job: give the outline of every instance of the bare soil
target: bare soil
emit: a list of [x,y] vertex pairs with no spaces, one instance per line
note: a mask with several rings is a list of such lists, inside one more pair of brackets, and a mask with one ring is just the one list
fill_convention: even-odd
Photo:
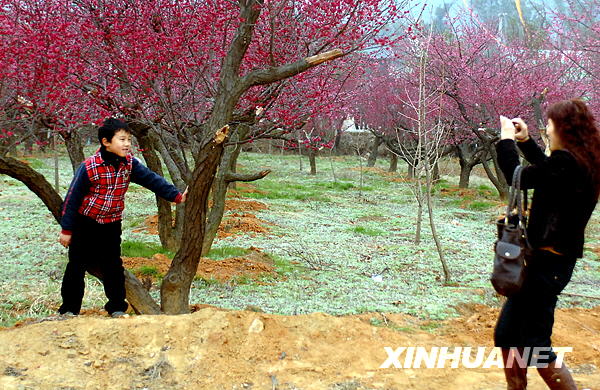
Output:
[[[266,210],[268,206],[261,202],[251,200],[233,199],[227,199],[225,205],[225,214],[217,233],[217,238],[219,239],[242,233],[248,234],[251,236],[263,233],[268,233],[270,230],[267,222],[262,220],[252,213],[257,211]],[[133,230],[134,232],[138,232],[155,235],[158,235],[158,215],[152,215],[145,218],[143,226]]]
[[[484,369],[449,368],[431,369],[378,368],[388,358],[383,347],[416,346],[489,346],[498,310],[473,304],[463,308],[465,316],[445,322],[433,330],[430,322],[400,314],[367,314],[337,317],[319,313],[295,316],[272,315],[253,311],[230,311],[203,305],[193,314],[176,316],[133,316],[129,318],[112,319],[94,312],[68,319],[53,317],[37,323],[0,330],[0,389],[329,389],[505,389],[502,370],[496,368]],[[573,353],[565,355],[567,363],[574,371],[574,376],[580,389],[599,389],[600,379],[600,306],[590,310],[582,309],[558,310],[553,344],[573,347]],[[535,371],[530,369],[530,390],[540,390],[546,388]],[[372,325],[378,319],[381,326]]]
[[[214,260],[203,257],[198,266],[196,276],[208,280],[214,280],[222,282],[243,278],[258,279],[266,275],[276,276],[275,268],[270,257],[257,248],[251,247],[248,254],[244,256],[233,257],[220,260]],[[152,258],[136,257],[123,257],[123,264],[125,268],[131,270],[139,279],[151,278],[153,282],[167,273],[172,260],[163,254],[155,254]],[[157,272],[154,274],[143,273],[144,268],[148,269],[150,267]]]

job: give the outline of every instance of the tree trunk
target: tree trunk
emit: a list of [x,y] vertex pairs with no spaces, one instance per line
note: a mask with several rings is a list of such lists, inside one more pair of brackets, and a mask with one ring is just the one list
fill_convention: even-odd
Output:
[[383,140],[379,137],[375,136],[368,159],[367,163],[367,167],[374,167],[378,156],[378,151],[380,146]]
[[62,198],[49,182],[45,178],[44,176],[33,169],[25,163],[11,157],[4,156],[0,156],[0,174],[5,174],[23,183],[40,198],[54,217],[56,221],[60,223],[61,213]]
[[[171,203],[161,197],[155,196],[158,212],[158,223],[159,237],[162,247],[176,252],[179,247],[180,239],[176,234],[176,230],[173,226],[173,219]],[[162,165],[161,161],[156,152],[152,141],[148,132],[149,127],[136,124],[131,124],[132,129],[142,150],[142,154],[148,168],[159,175],[163,177]]]
[[439,181],[440,179],[439,160],[436,160],[434,163],[432,177],[433,181]]
[[473,167],[472,165],[460,161],[460,171],[459,188],[467,188],[469,187],[470,177]]
[[437,233],[434,216],[433,209],[433,205],[431,193],[432,185],[432,177],[430,171],[431,168],[427,162],[426,173],[426,192],[425,194],[429,218],[431,232],[435,243],[438,254],[442,267],[444,275],[444,284],[449,284],[451,280],[451,275],[448,266],[444,257],[442,246]]
[[132,307],[136,313],[141,314],[154,314],[152,315],[160,314],[160,307],[153,299],[137,278],[129,271],[125,269],[125,278],[126,298],[128,302]]
[[481,162],[482,147],[477,147],[473,144],[465,143],[460,143],[455,149],[457,155],[459,160],[459,164],[461,169],[460,174],[459,184],[459,188],[469,188],[470,176],[472,171],[475,166]]
[[388,172],[397,172],[398,161],[398,157],[395,153],[391,152],[390,164],[389,167]]
[[341,153],[340,146],[342,134],[342,131],[338,130],[336,130],[335,138],[334,143],[334,150],[336,155],[340,155]]
[[422,219],[423,209],[422,205],[422,201],[423,200],[418,197],[422,195],[417,195],[417,206],[418,204],[416,220],[415,237],[415,242],[414,240],[415,245],[419,245],[421,241]]
[[[225,203],[228,185],[229,183],[226,179],[227,174],[235,170],[236,163],[242,148],[241,145],[234,145],[224,149],[223,155],[213,185],[211,197],[212,199],[212,205],[208,214],[206,225],[206,230],[204,236],[204,241],[202,251],[202,256],[206,256],[211,248],[222,220],[225,208]],[[250,131],[250,127],[246,125],[239,125],[232,139],[233,142],[246,139]]]
[[[492,183],[498,191],[502,199],[508,199],[508,185],[504,176],[498,167],[498,163],[496,154],[495,149],[491,143],[485,145],[485,150],[484,154],[482,158],[482,164],[488,177]],[[492,156],[492,160],[496,173],[495,175],[489,166],[488,159],[488,153]]]
[[407,177],[410,179],[414,179],[416,175],[416,166],[418,163],[418,161],[414,159],[412,164],[409,160],[405,160],[407,163]]
[[317,151],[311,148],[309,151],[310,172],[310,175],[315,175],[317,174],[317,170],[316,159]]
[[[223,143],[228,131],[228,125],[216,132],[214,139],[206,143],[202,148],[196,161],[196,165],[192,175],[185,212],[184,226],[183,233],[185,238],[181,243],[181,247],[175,256],[161,286],[161,310],[168,314],[181,314],[189,312],[189,292],[202,254],[202,250],[206,228],[207,211],[209,192],[223,153]],[[223,122],[228,122],[229,115],[217,115],[209,120],[209,124],[225,117]],[[208,128],[215,128],[209,125]]]
[[76,130],[72,130],[67,132],[58,132],[64,141],[70,160],[74,173],[78,169],[80,165],[85,159],[83,148],[82,140],[79,134]]
[[[124,272],[125,279],[126,297],[127,301],[132,307],[136,314],[160,314],[160,306],[156,303],[142,284],[130,271],[126,270]],[[88,268],[88,272],[103,282],[103,275],[100,268]]]

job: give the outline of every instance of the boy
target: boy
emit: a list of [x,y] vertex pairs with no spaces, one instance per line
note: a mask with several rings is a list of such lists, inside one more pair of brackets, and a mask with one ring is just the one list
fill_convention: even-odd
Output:
[[150,170],[131,154],[131,133],[127,124],[120,120],[111,118],[106,120],[98,130],[98,136],[101,146],[95,154],[84,161],[76,172],[63,204],[59,242],[64,246],[69,248],[69,259],[62,282],[61,293],[63,302],[59,309],[60,314],[75,315],[79,314],[85,289],[84,276],[86,271],[101,275],[104,288],[108,301],[104,307],[111,317],[122,317],[129,306],[125,301],[124,270],[120,256],[121,224],[125,194],[131,181],[147,188],[168,201],[179,203],[186,201],[187,189],[183,194],[163,178]]

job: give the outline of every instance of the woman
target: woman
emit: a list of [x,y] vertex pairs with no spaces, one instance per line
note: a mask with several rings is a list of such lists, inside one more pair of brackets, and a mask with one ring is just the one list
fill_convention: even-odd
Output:
[[[547,111],[548,121],[546,131],[549,140],[551,153],[548,158],[528,134],[527,126],[520,118],[510,119],[501,116],[501,139],[496,146],[499,164],[508,182],[512,181],[513,172],[519,163],[517,145],[531,165],[523,169],[521,177],[522,187],[534,189],[527,231],[533,250],[528,259],[526,279],[520,292],[508,298],[499,316],[494,335],[496,347],[501,347],[505,363],[509,360],[510,354],[516,351],[523,353],[525,347],[546,347],[549,352],[536,356],[538,371],[550,389],[577,389],[573,379],[564,364],[555,364],[556,356],[550,347],[555,308],[558,296],[570,280],[577,259],[583,256],[584,231],[597,202],[600,191],[600,135],[595,119],[582,100],[567,100],[551,105]],[[526,368],[515,364],[511,367],[505,364],[505,374],[509,389],[526,389]]]

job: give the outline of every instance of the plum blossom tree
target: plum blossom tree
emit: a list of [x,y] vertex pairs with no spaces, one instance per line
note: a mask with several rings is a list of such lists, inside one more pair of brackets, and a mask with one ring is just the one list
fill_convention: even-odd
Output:
[[[16,57],[0,74],[4,118],[17,118],[11,107],[23,96],[28,108],[16,106],[28,113],[25,121],[9,123],[24,130],[23,123],[49,123],[53,131],[64,131],[109,115],[124,116],[133,129],[149,168],[161,173],[163,163],[177,186],[190,186],[186,207],[176,210],[180,247],[161,286],[161,307],[135,281],[128,277],[128,300],[141,313],[184,313],[188,311],[189,289],[203,250],[207,231],[209,193],[217,176],[228,182],[245,178],[226,169],[232,165],[224,165],[226,152],[252,137],[278,130],[281,126],[260,126],[261,115],[276,117],[278,123],[299,123],[298,107],[287,105],[293,102],[317,100],[319,83],[314,82],[314,88],[296,88],[304,83],[302,77],[326,69],[324,79],[341,78],[344,62],[378,38],[378,44],[385,44],[391,39],[380,36],[381,30],[401,13],[402,3],[389,0],[351,0],[340,2],[274,0],[198,1],[86,0],[69,1],[49,0],[0,0],[3,11],[1,29],[8,37],[2,48],[7,50],[3,58]],[[24,85],[37,72],[47,76],[10,97],[13,86]],[[58,216],[60,197],[55,193],[48,207]],[[170,205],[160,205],[164,219],[171,216]],[[295,90],[303,91],[294,100],[287,97]],[[317,65],[336,59],[341,59],[327,67]],[[20,69],[30,56],[32,65]],[[260,115],[258,107],[272,107]],[[17,174],[1,166],[2,173]]]

